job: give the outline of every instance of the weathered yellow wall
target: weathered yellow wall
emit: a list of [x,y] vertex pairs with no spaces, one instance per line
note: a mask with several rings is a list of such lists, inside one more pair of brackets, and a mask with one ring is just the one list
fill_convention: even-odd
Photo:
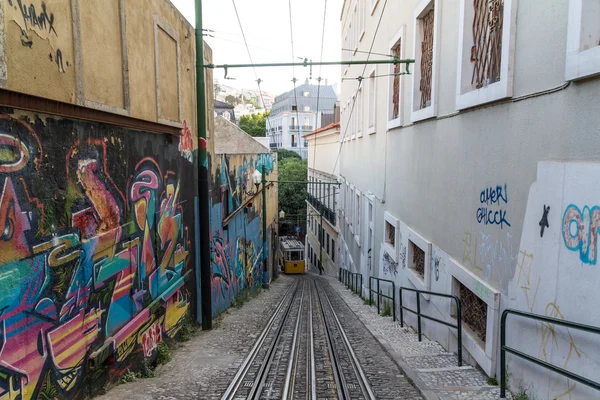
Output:
[[158,62],[160,74],[159,86],[160,98],[160,109],[161,113],[160,118],[164,118],[173,121],[179,121],[179,100],[177,60],[177,42],[165,31],[159,26],[157,31],[158,43]]
[[83,57],[83,81],[85,99],[119,108],[124,108],[123,65],[123,56],[119,0],[80,1],[81,37],[81,46]]
[[[6,89],[73,104],[79,104],[154,122],[162,118],[186,126],[191,132],[195,148],[197,148],[196,112],[195,39],[194,29],[168,0],[30,0],[21,3],[27,7],[23,13],[17,0],[0,0],[0,7],[4,14],[5,45],[4,50],[7,74]],[[35,8],[38,23],[31,24],[30,7]],[[179,75],[178,79],[175,36],[179,42]],[[157,92],[161,94],[162,117],[158,115]],[[155,20],[162,26],[161,35],[155,35]],[[156,80],[157,62],[160,63],[161,78]],[[161,87],[157,91],[157,81]]]
[[[74,103],[76,90],[71,7],[71,2],[66,0],[46,0],[46,14],[43,13],[42,0],[32,0],[27,2],[27,7],[23,14],[17,0],[2,0],[4,9],[5,55],[7,71],[7,88],[14,91],[21,92],[60,101]],[[42,18],[42,24],[32,24],[28,17],[31,9],[35,9],[38,20]]]

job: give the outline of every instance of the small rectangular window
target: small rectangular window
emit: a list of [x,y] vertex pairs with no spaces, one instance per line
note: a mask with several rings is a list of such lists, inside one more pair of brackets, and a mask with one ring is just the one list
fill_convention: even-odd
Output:
[[424,279],[425,271],[425,252],[413,242],[409,240],[409,244],[412,249],[412,254],[413,256],[411,261],[410,259],[410,268],[412,269],[419,275]]
[[327,239],[326,241],[327,245],[326,247],[327,251],[326,249],[328,256],[330,252],[330,237],[329,233],[327,233],[326,237]]
[[487,304],[481,299],[461,283],[459,281],[460,289],[459,295],[462,308],[462,320],[478,337],[485,344],[486,339],[487,319]]
[[332,237],[331,243],[332,249],[331,254],[332,262],[335,262],[335,254],[336,252],[335,241]]

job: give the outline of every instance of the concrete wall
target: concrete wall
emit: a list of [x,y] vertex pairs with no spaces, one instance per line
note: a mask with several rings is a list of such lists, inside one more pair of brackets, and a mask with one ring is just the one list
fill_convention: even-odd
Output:
[[[412,76],[402,77],[402,125],[388,130],[388,77],[377,80],[377,133],[343,142],[340,175],[363,193],[373,194],[375,209],[375,230],[373,270],[369,271],[364,242],[357,243],[342,216],[340,229],[353,264],[363,273],[394,279],[398,285],[456,294],[459,281],[487,304],[488,338],[484,343],[466,328],[464,341],[471,362],[477,362],[491,376],[499,369],[499,314],[506,306],[598,326],[600,315],[592,305],[598,296],[592,286],[599,281],[592,250],[598,234],[594,227],[594,190],[587,182],[598,180],[600,138],[596,133],[600,116],[589,108],[600,94],[597,78],[566,84],[564,79],[569,2],[520,2],[516,14],[512,99],[456,112],[459,0],[439,1],[441,31],[439,46],[437,118],[411,123]],[[551,326],[520,321],[509,329],[508,342],[531,354],[595,379],[597,338]],[[527,387],[535,398],[567,397],[581,399],[596,397],[598,393],[527,363],[510,361],[511,388]],[[413,57],[414,12],[419,1],[389,2],[374,43],[373,52],[388,53],[390,42],[404,26],[404,57]],[[386,212],[398,220],[398,258],[392,263],[385,261],[384,224]],[[412,270],[408,239],[422,243],[427,250],[425,278],[418,283]],[[457,349],[454,330],[426,321],[424,332],[451,350]],[[449,320],[455,313],[448,301],[422,298],[423,312]],[[379,2],[372,15],[367,15],[365,35],[359,48],[372,42],[383,3]],[[357,88],[357,82],[345,81],[342,86],[341,104],[347,101]],[[363,67],[349,67],[346,77],[362,75]],[[551,226],[539,237],[544,215]],[[377,76],[389,73],[387,66],[376,66]],[[342,20],[346,21],[351,2],[347,2]],[[414,295],[407,296],[406,303],[414,307]],[[497,223],[488,223],[490,209]],[[349,121],[342,116],[342,133]],[[524,282],[524,269],[533,271]],[[543,205],[552,207],[546,214]],[[561,232],[569,226],[568,236]],[[368,116],[367,103],[362,111]]]
[[56,117],[3,107],[0,111],[0,138],[3,150],[0,154],[0,224],[3,228],[0,244],[0,398],[77,398],[100,389],[108,382],[117,380],[129,368],[138,368],[144,360],[153,361],[159,340],[175,337],[190,307],[194,307],[195,212],[193,206],[197,191],[184,184],[196,177],[196,168],[178,150],[179,141],[167,136],[104,124]]
[[[211,209],[211,225],[210,229],[212,277],[213,314],[218,315],[227,309],[236,297],[253,292],[272,279],[275,266],[273,246],[277,243],[278,204],[277,187],[273,184],[267,185],[267,216],[262,211],[263,191],[253,195],[247,193],[257,191],[252,181],[252,174],[256,169],[261,170],[265,166],[268,180],[277,180],[276,155],[269,153],[262,154],[217,154],[211,157],[212,182],[210,199]],[[262,224],[263,218],[267,219],[267,248],[263,249]],[[268,276],[265,276],[262,262],[264,251],[268,257]],[[229,216],[224,216],[224,202],[229,210]]]

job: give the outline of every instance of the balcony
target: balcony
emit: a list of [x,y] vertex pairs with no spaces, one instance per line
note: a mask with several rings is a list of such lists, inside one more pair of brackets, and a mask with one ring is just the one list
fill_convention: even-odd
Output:
[[270,143],[270,148],[278,148],[278,144],[276,143]]
[[327,220],[334,226],[336,225],[336,213],[324,204],[314,196],[307,192],[307,201]]
[[297,125],[289,125],[289,130],[292,131],[298,131],[300,127]]
[[313,130],[313,126],[311,125],[303,125],[302,128],[303,131],[308,132],[312,132]]
[[282,126],[278,126],[277,130],[281,132],[282,130]]

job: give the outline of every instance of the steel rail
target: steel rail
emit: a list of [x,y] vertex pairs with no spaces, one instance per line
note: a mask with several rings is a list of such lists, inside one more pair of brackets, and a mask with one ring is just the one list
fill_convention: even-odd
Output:
[[[296,321],[292,342],[291,351],[290,353],[284,386],[282,394],[282,399],[288,399],[290,388],[295,385],[295,366],[297,362],[298,353],[297,348],[300,344],[298,337],[303,308],[304,298],[304,293],[306,286],[306,282],[303,282],[303,287],[300,302],[298,314]],[[292,394],[290,398],[293,398],[293,389]]]
[[226,391],[222,396],[222,400],[228,400],[233,399],[242,382],[254,360],[256,359],[259,350],[265,341],[269,331],[273,327],[275,320],[280,313],[287,299],[292,295],[292,300],[286,311],[286,313],[282,319],[284,323],[298,288],[298,284],[290,288],[286,293],[263,330],[257,339],[253,347],[236,374]]
[[[322,288],[323,295],[326,300],[334,319],[335,324],[339,329],[343,344],[351,359],[351,365],[354,370],[361,389],[365,398],[372,400],[377,400],[371,388],[367,378],[354,351],[336,314],[332,304],[325,290]],[[347,388],[344,388],[344,399],[350,399]],[[330,325],[326,321],[325,323],[327,332],[331,329]],[[321,306],[324,312],[323,300],[321,298]],[[328,333],[328,338],[332,337]]]
[[255,379],[251,390],[247,398],[250,399],[258,399],[264,388],[268,374],[270,370],[276,353],[276,349],[281,339],[281,335],[284,329],[294,302],[298,296],[297,291],[299,284],[296,284],[296,291],[282,319],[278,328],[274,339],[269,346],[267,352]]
[[325,315],[325,311],[317,285],[316,279],[313,279],[313,283],[319,300],[320,308],[323,319],[323,324],[325,328],[325,334],[328,347],[328,351],[332,365],[332,370],[337,392],[337,399],[350,399],[347,386],[345,382],[345,377],[340,364],[337,359],[337,355],[333,349],[333,340],[331,336],[330,329],[327,323],[327,319]]
[[[314,343],[313,320],[313,302],[312,304],[313,297],[311,293],[309,308],[309,318],[308,322],[309,330],[309,334],[308,338],[310,341],[310,369],[311,391],[311,400],[317,400],[317,384],[316,375],[315,354]],[[307,358],[307,370],[309,364]],[[307,387],[307,398],[308,396],[308,385]]]

